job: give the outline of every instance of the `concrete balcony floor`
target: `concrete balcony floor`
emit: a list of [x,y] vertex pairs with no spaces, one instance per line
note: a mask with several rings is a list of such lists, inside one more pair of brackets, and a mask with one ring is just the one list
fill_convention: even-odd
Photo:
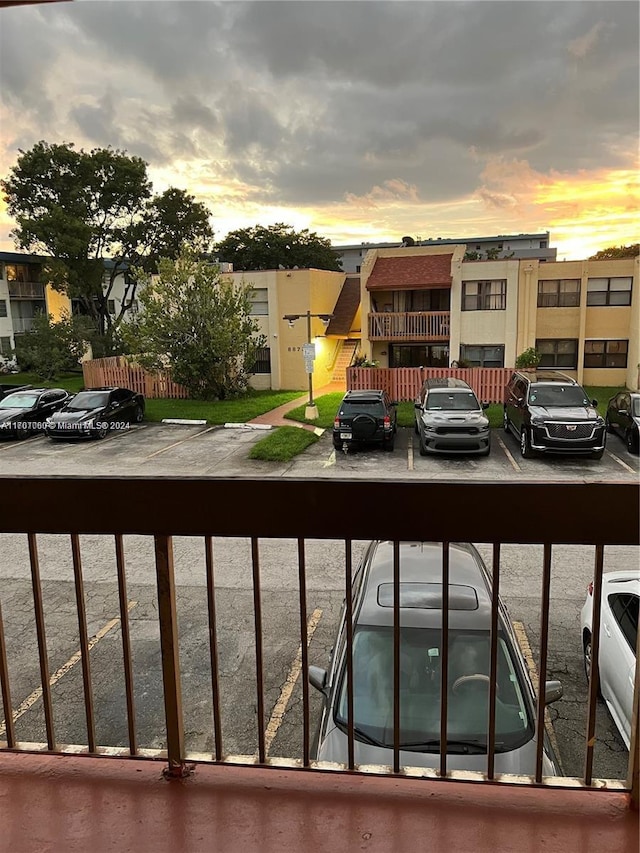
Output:
[[503,851],[558,853],[638,852],[638,813],[629,811],[626,795],[612,792],[502,787],[458,782],[444,782],[231,766],[198,765],[194,774],[183,780],[166,781],[162,775],[163,763],[134,760],[4,753],[0,758],[0,852],[69,851],[145,851],[181,853],[237,853],[300,853],[304,851],[417,853],[423,850],[452,853],[485,853]]

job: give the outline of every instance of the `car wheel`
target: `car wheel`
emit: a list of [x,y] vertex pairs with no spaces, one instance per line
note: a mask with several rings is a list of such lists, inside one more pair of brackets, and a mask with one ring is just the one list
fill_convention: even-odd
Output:
[[510,432],[509,421],[508,415],[506,409],[505,409],[503,413],[503,428],[506,433]]
[[144,410],[141,405],[137,405],[134,411],[133,420],[136,423],[141,423],[143,419],[144,415]]
[[640,446],[640,441],[638,437],[634,437],[633,430],[627,430],[626,435],[626,443],[627,449],[629,453],[638,453]]
[[420,430],[419,435],[419,452],[421,456],[427,456],[428,454],[425,443],[424,442],[422,433]]
[[[583,663],[587,682],[589,681],[590,673],[592,652],[591,635],[588,631],[585,631],[583,638]],[[598,688],[597,695],[601,697],[600,683],[598,683]]]
[[606,416],[605,419],[605,428],[606,432],[611,433],[613,432],[612,426],[609,420],[608,416]]
[[490,454],[491,446],[490,448],[490,444],[485,450],[478,454],[480,456],[489,456]]
[[394,437],[392,436],[391,438],[383,441],[383,448],[385,451],[392,452],[394,449]]
[[107,436],[108,432],[108,426],[106,425],[102,425],[96,430],[95,434],[98,439],[103,439]]
[[526,428],[523,428],[521,432],[520,439],[520,449],[522,457],[528,459],[533,457],[534,453],[531,447],[529,434]]
[[597,460],[602,459],[604,452],[604,450],[598,450],[600,451],[596,451],[592,454],[592,458]]

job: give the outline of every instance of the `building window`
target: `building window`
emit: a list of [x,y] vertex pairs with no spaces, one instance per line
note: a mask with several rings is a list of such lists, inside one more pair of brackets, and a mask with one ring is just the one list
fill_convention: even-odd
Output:
[[254,374],[271,374],[270,352],[270,348],[266,347],[261,347],[256,350],[256,359],[251,372]]
[[258,288],[251,291],[250,296],[251,306],[250,315],[268,316],[268,288]]
[[616,277],[612,278],[589,278],[587,285],[587,306],[627,306],[631,304],[632,277]]
[[8,317],[7,304],[6,300],[0,300],[0,318],[3,317]]
[[5,267],[7,281],[22,282],[40,282],[40,266],[35,264],[6,264]]
[[356,265],[356,273],[360,273],[361,271],[361,265]]
[[6,337],[2,336],[4,337],[0,337],[0,356],[10,358],[12,354],[11,338],[7,336]]
[[580,298],[580,279],[563,279],[561,280],[540,280],[538,283],[538,307],[575,307],[579,306]]
[[540,368],[560,368],[577,369],[577,365],[578,343],[577,339],[540,339],[536,341],[536,349],[541,357],[539,364]]
[[595,368],[627,368],[628,340],[586,340],[585,344],[584,367]]
[[474,367],[493,368],[500,368],[504,367],[504,345],[467,345],[463,344],[461,347],[460,357]]
[[544,249],[547,248],[547,240],[541,240],[539,246],[540,249]]
[[462,311],[487,310],[504,310],[506,307],[506,280],[493,280],[491,281],[471,281],[463,282],[462,307]]
[[108,312],[111,315],[115,315],[116,311],[115,304],[115,300],[110,298],[107,302]]

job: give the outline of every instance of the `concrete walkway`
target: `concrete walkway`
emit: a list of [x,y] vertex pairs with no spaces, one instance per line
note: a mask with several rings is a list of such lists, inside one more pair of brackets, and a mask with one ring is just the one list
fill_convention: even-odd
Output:
[[[258,416],[247,423],[264,424],[275,426],[292,426],[304,428],[313,431],[317,428],[314,425],[302,423],[294,420],[285,419],[284,415],[294,409],[308,402],[309,397],[308,392],[300,397],[290,401],[270,411]],[[314,390],[314,398],[318,398],[328,393],[345,392],[345,387],[344,383],[338,382],[333,382],[329,384]]]

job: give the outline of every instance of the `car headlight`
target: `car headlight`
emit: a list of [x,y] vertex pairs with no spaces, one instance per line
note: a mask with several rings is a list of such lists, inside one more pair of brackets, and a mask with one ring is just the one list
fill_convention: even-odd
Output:
[[544,419],[540,418],[532,418],[530,423],[534,426],[543,426],[545,422]]

